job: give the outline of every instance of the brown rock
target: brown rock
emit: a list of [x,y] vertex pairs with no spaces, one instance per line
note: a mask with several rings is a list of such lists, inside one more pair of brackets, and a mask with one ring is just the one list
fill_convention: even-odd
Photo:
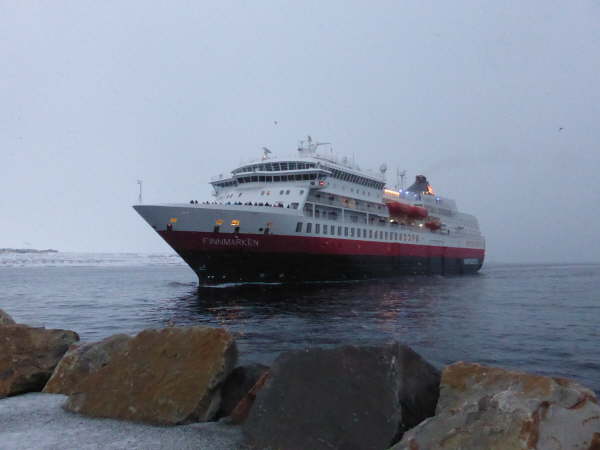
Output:
[[223,329],[203,327],[176,327],[157,330],[145,330],[134,337],[117,335],[97,343],[79,347],[68,354],[48,384],[46,392],[70,393],[70,397],[65,406],[67,410],[97,417],[106,417],[166,425],[212,420],[219,407],[220,399],[220,385],[230,372],[235,364],[237,353],[233,337]]
[[484,366],[478,364],[458,362],[445,368],[442,374],[440,396],[435,415],[407,432],[400,443],[393,447],[394,450],[407,449],[495,449],[551,449],[555,448],[588,450],[594,443],[596,433],[600,433],[600,409],[595,394],[590,390],[572,381],[560,378],[554,378]]
[[4,310],[0,309],[0,326],[9,325],[13,325],[16,323],[15,322],[11,316],[7,313]]
[[129,342],[132,338],[128,335],[124,334],[117,334],[95,343],[89,343],[72,346],[63,357],[60,361],[54,372],[44,388],[42,392],[49,393],[70,395],[80,391],[80,383],[85,384],[87,381],[87,376],[96,372],[110,362],[112,356],[121,352],[125,351]]
[[72,331],[55,329],[35,328],[24,325],[6,325],[0,327],[0,398],[35,391],[40,391],[50,377],[54,369],[71,344],[79,339],[78,334]]

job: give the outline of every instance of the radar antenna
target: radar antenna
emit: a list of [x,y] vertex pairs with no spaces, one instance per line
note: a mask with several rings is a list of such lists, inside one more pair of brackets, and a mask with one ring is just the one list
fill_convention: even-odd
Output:
[[406,175],[406,170],[400,171],[398,168],[396,173],[397,177],[396,191],[399,187],[403,192],[404,188],[404,178]]
[[385,176],[385,174],[388,168],[386,164],[384,163],[380,166],[379,170],[381,173],[384,178]]
[[272,152],[269,148],[265,147],[262,147],[263,153],[262,160],[268,159],[269,157],[268,155],[272,153]]
[[306,153],[311,154],[315,153],[319,146],[328,145],[333,145],[328,142],[320,142],[318,141],[314,142],[311,136],[307,134],[307,139],[299,141],[298,150],[301,153]]

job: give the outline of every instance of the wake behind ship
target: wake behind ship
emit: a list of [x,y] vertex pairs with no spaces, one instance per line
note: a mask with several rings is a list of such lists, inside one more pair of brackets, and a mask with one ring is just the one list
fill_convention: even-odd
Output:
[[341,159],[319,151],[322,145],[309,139],[301,141],[296,156],[289,158],[276,158],[265,148],[262,159],[241,166],[211,182],[215,197],[214,201],[173,204],[135,205],[135,209],[196,273],[201,284],[240,282],[286,282],[377,278],[411,274],[459,274],[476,272],[482,267],[485,251],[485,242],[475,217],[458,211],[455,201],[435,194],[425,176],[419,175],[409,189],[388,189],[385,182],[385,165],[376,173],[364,171],[346,158]]

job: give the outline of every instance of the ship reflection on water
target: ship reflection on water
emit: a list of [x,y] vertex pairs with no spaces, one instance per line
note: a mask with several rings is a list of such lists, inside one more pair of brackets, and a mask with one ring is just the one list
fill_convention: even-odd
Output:
[[169,323],[176,325],[199,324],[224,327],[234,334],[238,344],[241,362],[257,361],[269,364],[281,351],[314,346],[330,346],[343,344],[366,345],[398,340],[411,346],[434,362],[444,363],[450,346],[460,345],[463,324],[470,321],[471,309],[479,304],[476,286],[481,284],[481,275],[465,277],[408,277],[393,281],[370,281],[351,283],[333,283],[294,285],[239,285],[226,288],[195,288],[169,305]]

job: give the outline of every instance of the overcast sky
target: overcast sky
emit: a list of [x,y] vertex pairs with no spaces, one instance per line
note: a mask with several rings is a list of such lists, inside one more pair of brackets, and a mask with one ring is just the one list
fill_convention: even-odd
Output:
[[0,247],[55,248],[66,251],[162,252],[170,250],[131,207],[138,195],[137,179],[144,179],[144,203],[210,199],[209,177],[232,170],[241,160],[260,156],[263,145],[280,154],[293,154],[297,141],[307,134],[333,144],[336,152],[355,156],[362,168],[377,168],[383,163],[406,170],[411,181],[418,172],[427,175],[438,194],[455,198],[460,209],[475,214],[487,239],[489,261],[600,261],[600,178],[600,0],[466,1],[238,1],[60,1],[0,0]]

